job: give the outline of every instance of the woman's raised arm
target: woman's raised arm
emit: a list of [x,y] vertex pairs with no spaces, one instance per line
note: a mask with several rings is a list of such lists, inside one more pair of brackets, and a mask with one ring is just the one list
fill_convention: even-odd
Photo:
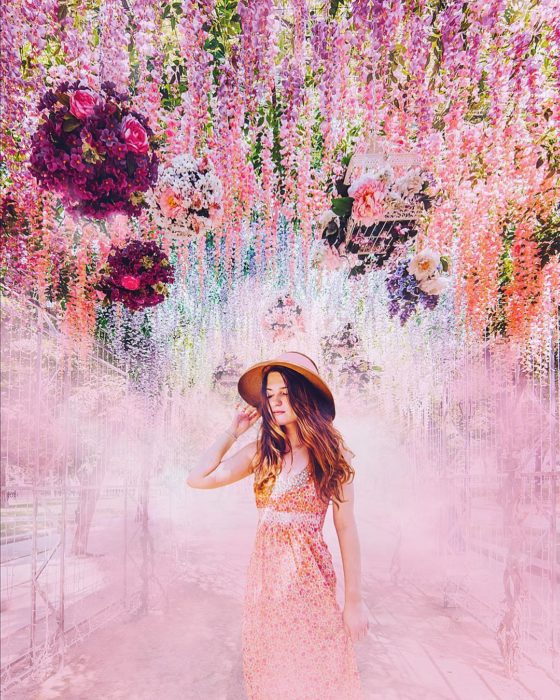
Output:
[[221,460],[235,440],[257,421],[260,415],[257,409],[248,406],[240,410],[237,404],[236,413],[229,429],[223,431],[201,456],[196,465],[189,473],[186,484],[194,488],[207,489],[225,486],[240,480],[251,473],[251,467],[256,451],[256,440],[246,445],[226,460]]
[[193,488],[206,489],[216,488],[228,485],[248,476],[251,472],[251,464],[256,451],[256,440],[246,445],[228,459],[219,462],[214,466],[212,461],[203,460],[206,454],[212,452],[220,452],[224,454],[233,441],[224,431],[203,455],[198,465],[190,472],[186,483]]

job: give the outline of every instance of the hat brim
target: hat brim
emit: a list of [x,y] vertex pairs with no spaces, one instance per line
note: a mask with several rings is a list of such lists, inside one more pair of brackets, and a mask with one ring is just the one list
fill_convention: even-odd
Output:
[[256,363],[243,373],[238,382],[238,391],[242,398],[249,404],[256,407],[260,407],[261,403],[261,394],[262,378],[264,373],[264,369],[273,365],[289,368],[306,378],[321,395],[324,399],[333,420],[336,414],[334,398],[327,384],[316,374],[296,364],[279,360],[272,360],[258,363]]

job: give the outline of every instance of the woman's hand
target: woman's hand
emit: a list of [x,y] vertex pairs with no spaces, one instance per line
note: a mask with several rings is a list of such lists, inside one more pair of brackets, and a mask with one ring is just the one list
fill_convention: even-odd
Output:
[[238,437],[248,430],[256,422],[260,416],[260,412],[258,409],[247,404],[243,407],[241,407],[241,402],[236,402],[236,410],[229,429],[232,432]]
[[353,642],[361,641],[367,635],[369,628],[369,621],[368,623],[369,613],[363,601],[345,604],[343,612],[343,620],[346,631],[350,636]]

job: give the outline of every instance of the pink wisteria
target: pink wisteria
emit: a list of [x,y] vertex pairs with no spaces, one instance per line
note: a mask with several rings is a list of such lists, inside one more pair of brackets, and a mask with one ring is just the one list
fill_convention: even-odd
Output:
[[[278,222],[288,220],[291,246],[302,237],[304,256],[316,231],[317,218],[328,207],[335,183],[353,152],[364,150],[372,135],[388,139],[397,150],[417,152],[423,167],[441,183],[442,200],[424,215],[417,245],[443,251],[454,250],[455,305],[473,332],[481,335],[496,328],[524,342],[533,342],[550,328],[558,300],[558,254],[541,260],[538,242],[560,199],[560,24],[552,2],[510,6],[502,0],[451,1],[440,7],[424,0],[413,4],[404,0],[350,0],[333,3],[239,1],[237,10],[214,0],[155,3],[151,0],[106,0],[99,5],[83,0],[75,3],[42,3],[39,10],[26,3],[13,3],[5,10],[3,78],[5,99],[1,137],[4,156],[3,195],[12,197],[31,222],[41,220],[47,200],[37,200],[29,170],[30,140],[39,116],[35,105],[41,92],[62,80],[82,80],[88,85],[73,109],[82,114],[93,108],[93,94],[108,77],[129,93],[135,110],[146,115],[147,124],[161,141],[164,163],[181,154],[196,157],[207,150],[222,186],[222,223],[216,233],[216,258],[223,256],[228,276],[241,271],[242,232],[249,221],[254,221],[257,265],[275,264]],[[379,198],[371,188],[362,198],[364,222],[378,214]],[[145,146],[135,122],[129,121],[129,142],[138,154]],[[47,239],[41,257],[48,260],[51,253]],[[289,274],[295,275],[295,256]]]

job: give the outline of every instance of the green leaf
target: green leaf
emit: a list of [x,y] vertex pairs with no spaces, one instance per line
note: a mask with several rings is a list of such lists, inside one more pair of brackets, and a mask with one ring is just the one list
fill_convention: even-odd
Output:
[[68,107],[70,106],[70,101],[69,96],[63,93],[56,93],[56,96],[59,102],[65,106]]
[[63,20],[67,17],[68,13],[68,7],[66,3],[60,2],[58,6],[57,17],[58,21],[62,21]]
[[440,259],[442,266],[443,271],[446,272],[449,270],[450,264],[450,260],[449,256],[441,256]]
[[81,122],[71,115],[64,115],[63,122],[63,131],[66,133],[70,133],[80,127]]
[[349,216],[352,210],[353,201],[354,201],[352,197],[341,197],[339,198],[333,198],[331,206],[332,211],[338,216]]

